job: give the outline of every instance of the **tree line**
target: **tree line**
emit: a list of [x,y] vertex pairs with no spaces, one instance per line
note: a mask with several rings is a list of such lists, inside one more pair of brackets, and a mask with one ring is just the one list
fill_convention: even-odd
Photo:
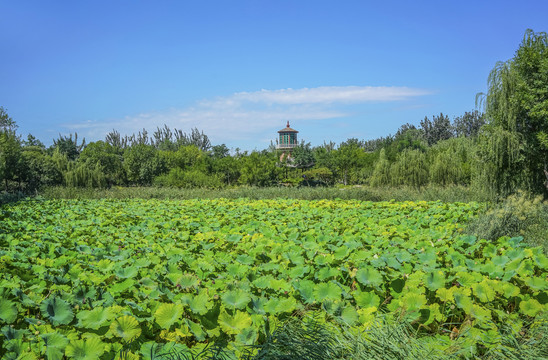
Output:
[[473,186],[493,194],[506,195],[518,189],[548,195],[548,36],[528,30],[519,48],[512,59],[497,64],[489,75],[487,93],[478,95],[478,109],[452,119],[442,113],[422,120],[419,126],[403,124],[395,134],[367,141],[352,138],[338,144],[332,142],[313,147],[304,142],[295,148],[291,158],[282,158],[273,145],[261,151],[230,151],[225,144],[212,145],[207,135],[195,128],[188,133],[165,126],[149,134],[146,129],[127,137],[113,130],[103,140],[86,144],[85,140],[79,141],[77,134],[58,137],[49,148],[30,134],[25,141],[17,132],[17,125],[4,108],[0,106],[0,180],[4,191],[34,192],[45,186],[94,187],[129,186],[151,186],[220,188],[238,185],[252,186],[362,184],[372,186],[412,186],[418,188],[429,185],[449,186],[454,185]]

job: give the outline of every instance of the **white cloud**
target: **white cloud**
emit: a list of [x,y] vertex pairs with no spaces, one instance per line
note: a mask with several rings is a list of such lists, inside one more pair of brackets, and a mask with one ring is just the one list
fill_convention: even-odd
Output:
[[114,128],[123,134],[135,133],[144,128],[151,132],[165,124],[170,127],[187,131],[195,127],[207,134],[214,143],[235,141],[252,137],[262,137],[264,132],[283,127],[286,121],[308,121],[341,118],[351,115],[344,105],[353,104],[398,101],[429,94],[426,90],[403,87],[393,87],[347,86],[345,87],[325,87],[294,89],[264,90],[253,92],[239,92],[230,96],[198,101],[196,105],[185,109],[171,109],[166,111],[145,113],[107,121],[98,121],[67,125],[71,130],[77,130],[89,138],[101,139]]
[[378,87],[364,86],[333,86],[331,87],[324,87],[295,89],[263,90],[255,92],[242,92],[234,94],[229,101],[254,102],[273,104],[312,104],[353,103],[394,101],[403,100],[412,97],[430,94],[424,90],[405,87],[386,87],[382,86]]

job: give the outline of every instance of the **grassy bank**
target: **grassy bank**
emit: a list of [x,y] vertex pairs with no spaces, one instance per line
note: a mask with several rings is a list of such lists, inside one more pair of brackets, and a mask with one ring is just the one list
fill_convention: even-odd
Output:
[[44,189],[40,194],[46,199],[91,199],[110,198],[117,199],[128,198],[159,199],[208,199],[221,198],[234,199],[238,198],[261,199],[287,198],[308,200],[335,199],[374,201],[419,201],[468,202],[474,201],[483,202],[489,200],[486,196],[479,193],[470,188],[461,186],[439,187],[431,186],[418,189],[410,187],[386,188],[375,188],[363,186],[354,186],[350,187],[323,187],[319,188],[291,187],[269,187],[265,188],[249,187],[238,187],[227,189],[214,190],[204,189],[187,189],[151,187],[115,187],[108,189],[53,187]]

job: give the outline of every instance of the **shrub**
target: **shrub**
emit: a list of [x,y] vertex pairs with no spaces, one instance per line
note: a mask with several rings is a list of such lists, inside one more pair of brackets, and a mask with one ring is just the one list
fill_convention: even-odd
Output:
[[528,243],[533,246],[543,246],[545,253],[548,249],[548,201],[543,201],[541,195],[534,197],[521,191],[508,197],[504,200],[491,206],[484,215],[480,215],[477,220],[470,224],[468,231],[484,239],[495,240],[500,237],[505,235],[510,236],[523,236]]

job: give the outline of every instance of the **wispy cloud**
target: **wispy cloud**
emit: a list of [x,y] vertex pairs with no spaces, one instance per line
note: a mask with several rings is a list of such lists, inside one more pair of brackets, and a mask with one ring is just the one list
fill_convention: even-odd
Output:
[[400,101],[430,94],[429,91],[407,87],[335,86],[333,87],[323,87],[296,89],[264,90],[253,92],[241,92],[228,96],[198,101],[194,106],[183,109],[171,109],[166,111],[145,113],[107,121],[93,121],[84,123],[65,125],[70,129],[77,130],[90,138],[101,138],[114,128],[124,134],[130,134],[145,128],[150,131],[163,124],[186,131],[195,127],[203,131],[215,142],[228,142],[256,136],[261,137],[264,132],[277,128],[289,121],[309,121],[349,117],[350,112],[345,106],[352,104],[390,102]]

